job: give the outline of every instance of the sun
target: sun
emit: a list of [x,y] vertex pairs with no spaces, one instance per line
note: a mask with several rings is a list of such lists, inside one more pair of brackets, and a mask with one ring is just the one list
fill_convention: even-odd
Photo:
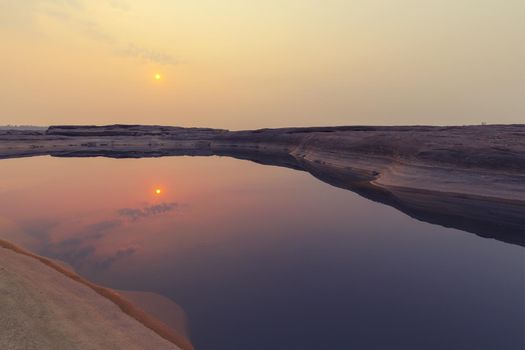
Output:
[[158,73],[156,73],[154,77],[156,81],[157,80],[160,80],[161,79],[161,75]]
[[155,193],[156,195],[160,195],[162,192],[160,188],[156,188],[158,189],[155,189]]

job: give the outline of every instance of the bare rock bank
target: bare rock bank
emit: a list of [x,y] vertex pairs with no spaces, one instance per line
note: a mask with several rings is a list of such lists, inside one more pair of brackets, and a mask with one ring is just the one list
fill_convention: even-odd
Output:
[[357,126],[290,128],[231,131],[220,129],[133,125],[110,125],[106,126],[53,126],[44,131],[0,130],[0,158],[46,155],[61,157],[78,157],[101,156],[119,158],[187,155],[202,156],[218,155],[250,160],[263,164],[287,167],[308,172],[327,183],[356,192],[367,198],[392,206],[417,219],[520,245],[525,245],[525,125],[491,125],[439,127],[433,126]]
[[160,322],[152,319],[113,291],[90,284],[74,273],[47,259],[36,256],[5,241],[0,241],[0,348],[7,350],[61,350],[77,349],[82,350],[130,349],[189,350],[193,348],[187,340],[165,328]]

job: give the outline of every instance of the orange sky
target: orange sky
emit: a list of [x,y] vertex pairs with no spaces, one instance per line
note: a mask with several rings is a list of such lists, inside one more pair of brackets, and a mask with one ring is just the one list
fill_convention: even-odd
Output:
[[90,124],[131,123],[218,127],[236,129],[298,125],[384,124],[441,124],[524,123],[525,59],[525,2],[521,0],[353,0],[210,1],[124,0],[5,0],[0,2],[0,40],[2,47],[0,58],[0,124]]

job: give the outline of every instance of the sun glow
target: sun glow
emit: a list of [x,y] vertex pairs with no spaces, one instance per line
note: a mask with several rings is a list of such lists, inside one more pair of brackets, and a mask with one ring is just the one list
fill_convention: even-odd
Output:
[[156,188],[158,189],[155,189],[155,193],[156,195],[160,195],[162,192],[160,188]]
[[154,77],[155,77],[155,80],[160,80],[161,79],[161,75],[158,73],[156,73]]

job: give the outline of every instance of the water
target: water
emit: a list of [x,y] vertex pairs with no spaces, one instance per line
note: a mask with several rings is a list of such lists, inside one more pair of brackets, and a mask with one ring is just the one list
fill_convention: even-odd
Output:
[[524,248],[417,221],[392,208],[366,200],[351,192],[332,187],[305,173],[228,158],[206,157],[201,158],[181,157],[118,160],[98,158],[74,159],[40,157],[0,161],[0,237],[17,243],[40,254],[64,261],[85,277],[99,284],[116,289],[155,292],[171,299],[183,307],[188,314],[192,340],[198,350],[388,349],[524,349],[525,285]]

